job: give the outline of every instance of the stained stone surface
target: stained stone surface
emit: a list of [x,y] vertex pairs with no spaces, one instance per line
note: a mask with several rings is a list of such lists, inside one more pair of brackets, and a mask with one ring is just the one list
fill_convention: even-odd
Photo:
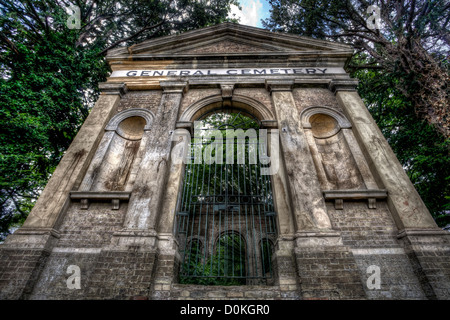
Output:
[[[60,163],[24,225],[0,245],[0,299],[6,299],[286,299],[450,299],[450,234],[439,229],[355,90],[356,83],[343,71],[315,72],[313,68],[324,70],[341,70],[353,53],[352,48],[342,44],[282,34],[230,23],[218,25],[143,42],[132,47],[111,50],[107,57],[113,71],[133,70],[268,69],[266,74],[235,73],[216,75],[111,77],[101,86],[103,93]],[[279,142],[279,166],[271,177],[278,230],[270,262],[275,276],[263,285],[251,281],[239,286],[208,286],[180,284],[178,278],[181,261],[176,225],[186,165],[176,161],[195,121],[202,115],[226,107],[254,116]],[[81,289],[70,289],[67,284],[71,277],[70,266],[79,266]],[[380,270],[380,288],[374,289],[367,285],[373,265]],[[325,198],[326,194],[341,194],[342,199]],[[282,73],[286,68],[297,69],[297,73]],[[277,155],[277,148],[270,147],[270,156]],[[77,192],[86,199],[73,196]]]

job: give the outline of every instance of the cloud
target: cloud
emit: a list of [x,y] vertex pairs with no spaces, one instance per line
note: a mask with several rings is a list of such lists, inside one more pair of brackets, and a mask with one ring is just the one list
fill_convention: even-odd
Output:
[[254,26],[254,27],[258,26],[261,14],[260,12],[264,5],[258,0],[249,0],[247,1],[245,0],[241,2],[242,12],[236,5],[231,5],[231,10],[230,15],[232,18],[234,13],[235,15],[234,17],[238,18],[241,24],[245,25]]

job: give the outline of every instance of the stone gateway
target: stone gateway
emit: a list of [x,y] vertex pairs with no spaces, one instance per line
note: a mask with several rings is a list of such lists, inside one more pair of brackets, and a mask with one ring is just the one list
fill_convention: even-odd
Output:
[[[107,58],[113,72],[106,82],[100,84],[102,94],[58,166],[25,223],[0,246],[0,299],[368,299],[450,299],[450,234],[439,229],[356,91],[357,82],[343,70],[353,53],[352,48],[342,44],[277,33],[231,23],[223,24],[147,41],[130,47],[109,50]],[[211,161],[191,161],[201,159],[206,153]]]

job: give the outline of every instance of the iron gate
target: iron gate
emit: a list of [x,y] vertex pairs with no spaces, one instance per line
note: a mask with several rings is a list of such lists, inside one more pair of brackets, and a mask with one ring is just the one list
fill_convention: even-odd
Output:
[[[270,176],[261,174],[261,169],[268,165],[259,160],[266,150],[265,141],[259,142],[262,137],[259,133],[259,122],[241,112],[221,109],[204,115],[197,123],[191,145],[191,163],[186,164],[184,182],[182,190],[180,209],[177,213],[177,233],[182,261],[180,268],[180,282],[213,285],[268,284],[273,276],[272,263],[272,248],[277,236],[276,217],[273,200]],[[205,163],[205,153],[207,149],[216,161],[209,164]],[[253,135],[236,137],[230,133],[243,132],[248,133],[256,133],[256,140]],[[200,162],[193,160],[201,153]],[[210,134],[213,130],[216,134],[213,139]],[[230,162],[231,153],[234,160]],[[243,150],[245,155],[241,158]]]

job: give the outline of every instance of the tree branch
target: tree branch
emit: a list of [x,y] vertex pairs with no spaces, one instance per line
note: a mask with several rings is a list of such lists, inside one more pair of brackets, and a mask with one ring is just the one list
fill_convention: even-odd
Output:
[[[110,50],[115,47],[121,43],[128,41],[136,37],[146,31],[149,30],[160,27],[165,21],[166,20],[162,20],[162,21],[154,25],[146,27],[143,28],[134,34],[130,36],[119,40],[115,42],[100,52],[99,55],[103,55],[109,50]],[[155,31],[154,34],[156,33]]]

